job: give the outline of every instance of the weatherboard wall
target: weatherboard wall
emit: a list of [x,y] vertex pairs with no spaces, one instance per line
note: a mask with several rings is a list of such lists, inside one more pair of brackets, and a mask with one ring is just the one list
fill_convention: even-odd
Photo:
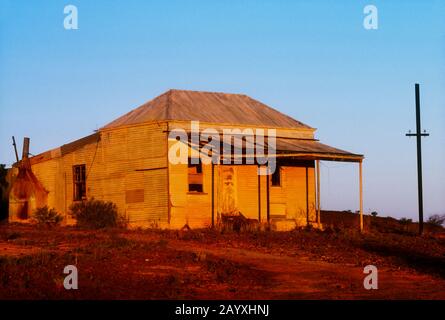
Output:
[[86,192],[88,200],[92,198],[114,202],[117,206],[120,213],[126,215],[131,225],[142,226],[164,225],[168,224],[168,201],[166,149],[166,139],[165,126],[154,124],[131,128],[122,128],[104,131],[100,133],[100,139],[77,148],[65,154],[55,154],[53,158],[33,164],[32,170],[48,192],[48,206],[56,209],[66,217],[66,222],[72,222],[69,218],[69,207],[73,202],[73,166],[84,164],[86,168]]

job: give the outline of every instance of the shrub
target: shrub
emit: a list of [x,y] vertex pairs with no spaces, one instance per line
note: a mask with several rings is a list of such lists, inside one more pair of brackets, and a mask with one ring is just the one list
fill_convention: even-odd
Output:
[[121,216],[118,215],[116,204],[99,200],[92,199],[85,201],[73,203],[70,207],[71,215],[77,220],[77,226],[85,228],[97,229],[119,227],[126,227],[126,220]]
[[427,223],[433,225],[438,226],[442,226],[444,224],[445,220],[445,214],[441,215],[436,214],[431,216],[430,216],[427,221]]
[[412,219],[408,219],[408,218],[403,217],[399,219],[399,222],[404,225],[406,225],[412,223]]
[[50,226],[54,226],[59,225],[63,218],[55,209],[49,209],[48,206],[43,206],[45,207],[38,208],[34,211],[33,215],[33,219],[40,225]]
[[378,214],[378,212],[374,211],[370,213],[372,214],[371,215],[374,217],[376,217]]

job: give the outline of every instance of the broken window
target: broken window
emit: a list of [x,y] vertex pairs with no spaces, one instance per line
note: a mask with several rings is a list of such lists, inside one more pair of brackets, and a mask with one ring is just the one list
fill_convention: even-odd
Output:
[[188,191],[191,192],[203,192],[203,181],[202,164],[200,161],[199,164],[191,164],[191,162],[189,158],[188,171]]
[[73,167],[73,191],[74,189],[73,199],[74,201],[78,201],[85,200],[86,198],[86,169],[85,165],[76,165],[74,166]]
[[272,186],[281,186],[281,169],[278,165],[272,175]]

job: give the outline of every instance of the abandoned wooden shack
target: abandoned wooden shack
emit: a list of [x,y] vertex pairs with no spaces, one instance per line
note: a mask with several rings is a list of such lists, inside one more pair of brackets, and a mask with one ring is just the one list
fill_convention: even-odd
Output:
[[[238,215],[278,230],[287,230],[299,226],[311,225],[320,228],[320,179],[319,160],[359,162],[360,174],[360,211],[362,215],[361,167],[363,155],[347,152],[321,143],[314,138],[315,129],[245,95],[181,90],[170,90],[97,130],[94,134],[31,157],[27,160],[33,173],[46,192],[44,199],[39,201],[39,205],[45,204],[63,214],[67,224],[73,223],[69,213],[69,206],[74,202],[92,198],[114,202],[121,213],[127,217],[131,226],[171,228],[189,227],[194,228],[213,226],[221,222],[224,217]],[[224,163],[220,157],[217,163],[175,164],[169,161],[169,150],[178,140],[168,136],[172,131],[181,129],[188,133],[192,130],[190,121],[199,121],[200,130],[212,129],[222,134],[225,129],[239,129],[242,134],[246,129],[263,130],[274,129],[276,144],[275,148],[276,170],[265,175],[258,175],[259,163]],[[26,221],[30,216],[16,205],[15,193],[10,194],[9,221]],[[190,141],[187,146],[193,155],[193,148],[199,152],[201,145],[194,147]]]

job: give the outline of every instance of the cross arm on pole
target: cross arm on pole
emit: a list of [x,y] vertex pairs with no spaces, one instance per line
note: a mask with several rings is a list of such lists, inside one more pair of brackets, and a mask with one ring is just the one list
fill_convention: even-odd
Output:
[[415,133],[408,133],[405,135],[410,137],[413,136],[417,136],[415,137],[419,136],[424,137],[429,136],[429,133],[419,133],[421,134]]

